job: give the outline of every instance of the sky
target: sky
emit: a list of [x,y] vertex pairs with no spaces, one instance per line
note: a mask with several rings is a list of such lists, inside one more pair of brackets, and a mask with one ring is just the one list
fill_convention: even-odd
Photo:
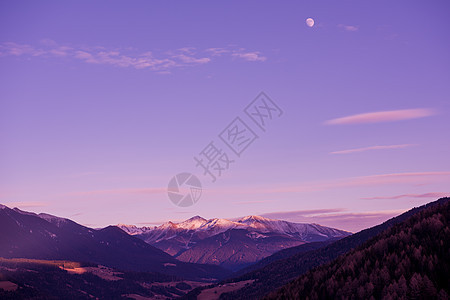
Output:
[[[247,215],[256,215],[298,222],[313,222],[352,231],[375,225],[407,210],[450,194],[450,43],[449,1],[341,1],[76,1],[3,1],[0,6],[0,202],[7,206],[69,218],[84,225],[97,228],[112,224],[157,225],[169,220],[178,221],[197,215],[207,218],[235,218]],[[195,204],[187,207],[176,206],[169,198],[166,188],[173,177],[184,172],[192,174],[201,181],[201,196]],[[202,168],[195,159],[206,163],[216,149],[216,167]],[[306,18],[315,19],[312,27],[307,25]]]

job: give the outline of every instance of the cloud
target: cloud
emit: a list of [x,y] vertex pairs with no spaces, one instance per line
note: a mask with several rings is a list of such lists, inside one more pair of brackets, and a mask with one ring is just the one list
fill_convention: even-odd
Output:
[[233,202],[233,204],[244,204],[242,205],[249,204],[256,204],[267,203],[276,202],[273,200],[256,200],[254,201],[241,201]]
[[267,60],[267,58],[263,56],[261,56],[259,52],[235,52],[237,53],[232,53],[232,56],[238,58],[243,59],[247,61],[263,61]]
[[72,178],[76,178],[92,176],[104,174],[103,172],[93,171],[85,171],[87,172],[82,172],[70,174],[65,177]]
[[230,52],[230,50],[222,48],[209,48],[204,51],[209,52],[213,55],[211,56],[220,56],[222,55]]
[[86,196],[107,195],[122,195],[143,194],[156,194],[163,193],[167,192],[167,188],[137,188],[133,189],[122,189],[102,190],[98,190],[86,191],[76,192],[65,194],[65,196]]
[[50,53],[56,56],[64,56],[62,57],[69,55],[69,52],[73,49],[70,47],[63,46],[59,47],[49,50],[49,54]]
[[360,186],[372,186],[408,184],[414,185],[427,183],[446,182],[450,181],[450,171],[437,171],[435,172],[416,172],[392,173],[344,178],[311,182],[298,183],[287,185],[276,186],[268,188],[266,187],[247,187],[243,188],[225,189],[216,188],[211,192],[223,195],[228,194],[234,195],[239,194],[251,195],[258,194],[300,193],[321,191],[342,188],[350,188]]
[[248,51],[244,48],[235,49],[231,48],[209,48],[205,50],[205,51],[209,53],[214,57],[214,56],[218,56],[231,55],[231,57],[248,61],[257,62],[257,61],[262,62],[267,60],[267,57],[262,56],[260,52],[258,51]]
[[450,179],[450,172],[409,172],[407,173],[392,173],[376,175],[363,176],[347,178],[302,185],[293,188],[293,190],[308,191],[326,190],[328,189],[343,188],[359,186],[375,186],[391,184],[407,184],[422,183],[432,181],[446,181]]
[[[0,45],[0,56],[33,56],[31,57],[43,56],[47,58],[59,58],[63,57],[81,61],[91,64],[106,65],[111,65],[116,67],[142,69],[147,69],[155,71],[159,73],[168,73],[175,68],[200,65],[210,63],[215,58],[226,54],[229,57],[236,58],[240,58],[247,61],[265,61],[266,57],[262,56],[258,51],[249,52],[242,48],[209,48],[197,51],[197,49],[192,47],[187,47],[179,48],[173,51],[166,51],[156,56],[151,52],[135,53],[132,48],[120,49],[107,49],[104,47],[71,47],[64,45],[58,45],[55,41],[46,39],[40,42],[41,47],[38,47],[10,42],[6,42]],[[206,54],[200,56],[195,53],[200,52]]]
[[330,209],[323,209],[305,210],[301,210],[282,212],[274,212],[261,214],[261,216],[272,219],[280,219],[284,220],[302,217],[308,217],[330,213],[335,213],[344,211],[344,209],[340,208],[334,208]]
[[404,194],[393,196],[386,196],[370,197],[360,198],[363,200],[392,200],[404,198],[431,198],[436,199],[444,197],[450,197],[450,191],[449,193],[435,192],[429,192],[431,193],[417,194]]
[[436,114],[435,110],[429,109],[406,109],[404,110],[400,110],[384,111],[374,112],[352,115],[335,119],[329,120],[324,123],[327,125],[357,124],[388,122],[406,120],[426,117],[431,116]]
[[363,152],[373,150],[380,150],[393,149],[397,149],[409,147],[416,146],[415,144],[401,144],[397,145],[390,145],[374,146],[358,148],[350,149],[346,150],[342,150],[338,151],[330,152],[330,154],[348,154],[352,153]]
[[23,44],[19,44],[12,42],[6,42],[0,45],[0,55],[8,55],[19,56],[23,55],[38,56],[45,54],[45,51],[40,49],[36,49],[33,47],[29,45]]
[[178,55],[173,56],[173,58],[175,58],[180,59],[183,63],[194,64],[203,64],[207,63],[211,61],[211,59],[206,57],[202,58],[197,58],[189,56],[182,54]]
[[157,59],[152,57],[151,53],[145,53],[137,57],[133,57],[124,55],[117,51],[102,51],[90,53],[86,51],[76,51],[75,58],[85,61],[86,63],[101,64],[107,64],[119,67],[133,67],[137,69],[141,69],[148,68],[156,71],[160,70],[164,70],[177,65],[176,62],[170,59]]
[[279,219],[292,222],[305,223],[313,223],[335,228],[346,230],[352,232],[356,232],[379,224],[387,220],[404,212],[404,210],[391,210],[377,211],[355,212],[344,212],[347,210],[340,208],[335,208],[333,209],[301,210],[299,211],[284,211],[261,214],[261,216],[274,219]]
[[69,218],[72,218],[77,216],[84,215],[84,213],[78,212],[80,213],[76,213],[69,216]]
[[359,30],[358,26],[350,25],[339,24],[338,27],[343,29],[347,31],[354,32]]
[[6,203],[3,203],[10,208],[14,208],[15,207],[24,209],[27,208],[44,207],[48,205],[48,203],[44,202],[10,202]]

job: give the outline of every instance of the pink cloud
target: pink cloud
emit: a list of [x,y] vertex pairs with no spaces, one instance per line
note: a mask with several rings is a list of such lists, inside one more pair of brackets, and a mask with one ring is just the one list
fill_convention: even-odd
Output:
[[14,208],[15,207],[24,209],[28,208],[43,207],[47,206],[49,204],[45,202],[24,202],[21,201],[17,202],[9,202],[4,204],[10,208]]
[[206,57],[202,58],[196,58],[191,56],[183,55],[185,54],[180,54],[172,57],[175,58],[180,59],[183,63],[194,64],[203,64],[207,63],[211,61],[211,59]]
[[325,214],[342,212],[345,210],[341,208],[331,208],[329,209],[323,209],[305,210],[301,210],[282,212],[274,212],[261,214],[261,216],[272,219],[280,219],[284,220],[303,217],[308,217],[317,215],[321,215]]
[[45,50],[37,49],[31,46],[24,44],[19,44],[12,42],[6,42],[1,45],[0,46],[0,53],[4,55],[9,55],[20,56],[24,55],[39,56],[43,54],[45,54]]
[[232,56],[235,57],[249,61],[265,61],[267,58],[263,56],[261,56],[259,52],[248,52],[244,53],[240,52],[236,52],[238,53],[233,53]]
[[367,211],[365,212],[343,212],[345,209],[334,208],[336,209],[323,209],[299,211],[277,212],[266,213],[261,215],[261,216],[274,219],[279,219],[293,222],[306,223],[313,223],[335,228],[346,230],[352,232],[356,232],[382,223],[387,220],[404,212],[404,210]]
[[417,194],[405,194],[392,196],[388,196],[368,197],[362,198],[360,199],[367,200],[391,200],[405,198],[431,198],[435,199],[445,197],[450,197],[450,193],[430,192],[431,193]]
[[133,49],[128,48],[119,50],[109,50],[104,47],[71,47],[58,45],[55,41],[46,39],[41,41],[42,48],[37,48],[29,45],[6,42],[0,45],[0,56],[6,56],[10,55],[17,56],[29,56],[64,57],[80,60],[86,63],[109,65],[126,68],[131,67],[137,69],[149,69],[164,74],[170,73],[170,69],[179,67],[192,66],[210,63],[212,59],[226,53],[230,56],[240,58],[249,61],[263,61],[267,59],[258,52],[245,52],[245,49],[240,49],[208,48],[202,51],[208,53],[207,57],[194,57],[196,48],[190,47],[180,48],[174,51],[168,51],[161,53],[159,58],[153,56],[152,52],[147,51],[140,54],[130,53]]
[[70,47],[60,46],[62,47],[59,47],[49,50],[49,54],[50,53],[56,56],[65,56],[69,55],[69,52],[73,49]]
[[324,123],[327,125],[356,124],[372,123],[389,122],[420,118],[431,116],[436,114],[435,110],[429,109],[404,109],[406,110],[401,110],[383,111],[366,113],[353,115],[330,120],[329,120]]
[[65,194],[67,196],[86,196],[107,195],[122,195],[143,194],[154,194],[165,193],[167,192],[167,188],[138,188],[134,189],[122,189],[104,190],[100,190],[86,191],[76,192]]
[[249,204],[253,204],[270,203],[275,201],[273,200],[261,200],[259,201],[241,201],[233,202],[233,204],[244,204],[242,205]]
[[226,53],[228,53],[231,51],[223,48],[209,48],[204,51],[209,52],[213,55],[211,56],[220,56]]
[[358,31],[359,28],[357,27],[359,26],[349,25],[340,24],[337,26],[347,31],[353,32]]
[[448,182],[450,179],[450,172],[448,171],[436,172],[419,172],[393,173],[374,175],[353,177],[330,180],[326,180],[313,182],[306,182],[295,184],[273,187],[269,188],[265,187],[241,188],[229,188],[225,189],[215,188],[214,190],[206,192],[218,193],[222,195],[227,194],[263,194],[294,193],[311,192],[342,188],[346,188],[358,186],[374,186],[398,184],[409,184],[414,185],[432,182]]
[[83,51],[76,51],[76,54],[73,56],[76,58],[83,60],[88,63],[99,63],[94,57],[93,55],[87,52]]
[[358,148],[350,149],[346,150],[342,150],[338,151],[330,152],[330,154],[347,154],[359,152],[363,152],[373,150],[381,150],[394,149],[398,149],[415,146],[415,144],[400,144],[398,145],[390,145],[374,146]]

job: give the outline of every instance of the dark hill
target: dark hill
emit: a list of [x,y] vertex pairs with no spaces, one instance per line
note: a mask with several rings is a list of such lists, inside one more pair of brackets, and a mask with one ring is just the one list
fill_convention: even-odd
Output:
[[275,261],[262,268],[226,281],[229,282],[235,282],[254,279],[254,283],[234,292],[222,294],[221,299],[255,299],[260,298],[268,293],[277,289],[313,268],[331,261],[357,247],[375,236],[397,224],[401,223],[410,217],[423,210],[447,202],[450,198],[443,198],[433,202],[410,210],[379,225],[366,229],[321,248],[303,253],[299,253],[287,258]]
[[27,258],[51,260],[66,260],[96,263],[128,271],[155,272],[179,276],[190,279],[213,279],[222,278],[230,272],[218,266],[180,262],[161,250],[154,247],[137,238],[129,235],[117,227],[112,226],[99,230],[95,230],[78,224],[70,220],[43,214],[38,215],[21,211],[17,209],[10,209],[5,206],[0,206],[0,257],[11,258]]
[[384,231],[357,248],[329,263],[316,268],[298,278],[270,295],[267,299],[381,299],[447,299],[450,291],[450,198],[443,198],[433,205],[422,210],[406,220]]

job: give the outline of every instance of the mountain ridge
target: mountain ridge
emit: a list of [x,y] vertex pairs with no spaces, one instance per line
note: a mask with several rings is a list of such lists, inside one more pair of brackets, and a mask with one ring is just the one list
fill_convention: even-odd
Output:
[[115,226],[109,226],[98,230],[83,226],[71,220],[46,214],[37,214],[9,208],[3,205],[0,210],[0,256],[7,258],[21,258],[66,260],[95,263],[120,269],[133,271],[156,272],[201,280],[217,279],[227,275],[229,271],[214,265],[194,264],[180,261],[163,251],[146,243],[140,239],[132,236]]
[[264,299],[292,299],[300,297],[308,299],[448,299],[450,291],[450,228],[450,197],[445,201],[439,202],[418,212],[405,220],[383,231],[361,245],[327,264],[322,265],[297,278],[281,288],[267,295]]
[[133,225],[118,224],[119,228],[131,234],[183,261],[188,262],[214,264],[236,271],[260,260],[280,250],[307,243],[343,238],[352,233],[346,231],[314,224],[287,222],[289,221],[271,219],[253,215],[249,215],[238,219],[232,220],[218,218],[206,219],[200,216],[194,216],[181,222],[168,221],[159,226],[152,227],[137,227]]

